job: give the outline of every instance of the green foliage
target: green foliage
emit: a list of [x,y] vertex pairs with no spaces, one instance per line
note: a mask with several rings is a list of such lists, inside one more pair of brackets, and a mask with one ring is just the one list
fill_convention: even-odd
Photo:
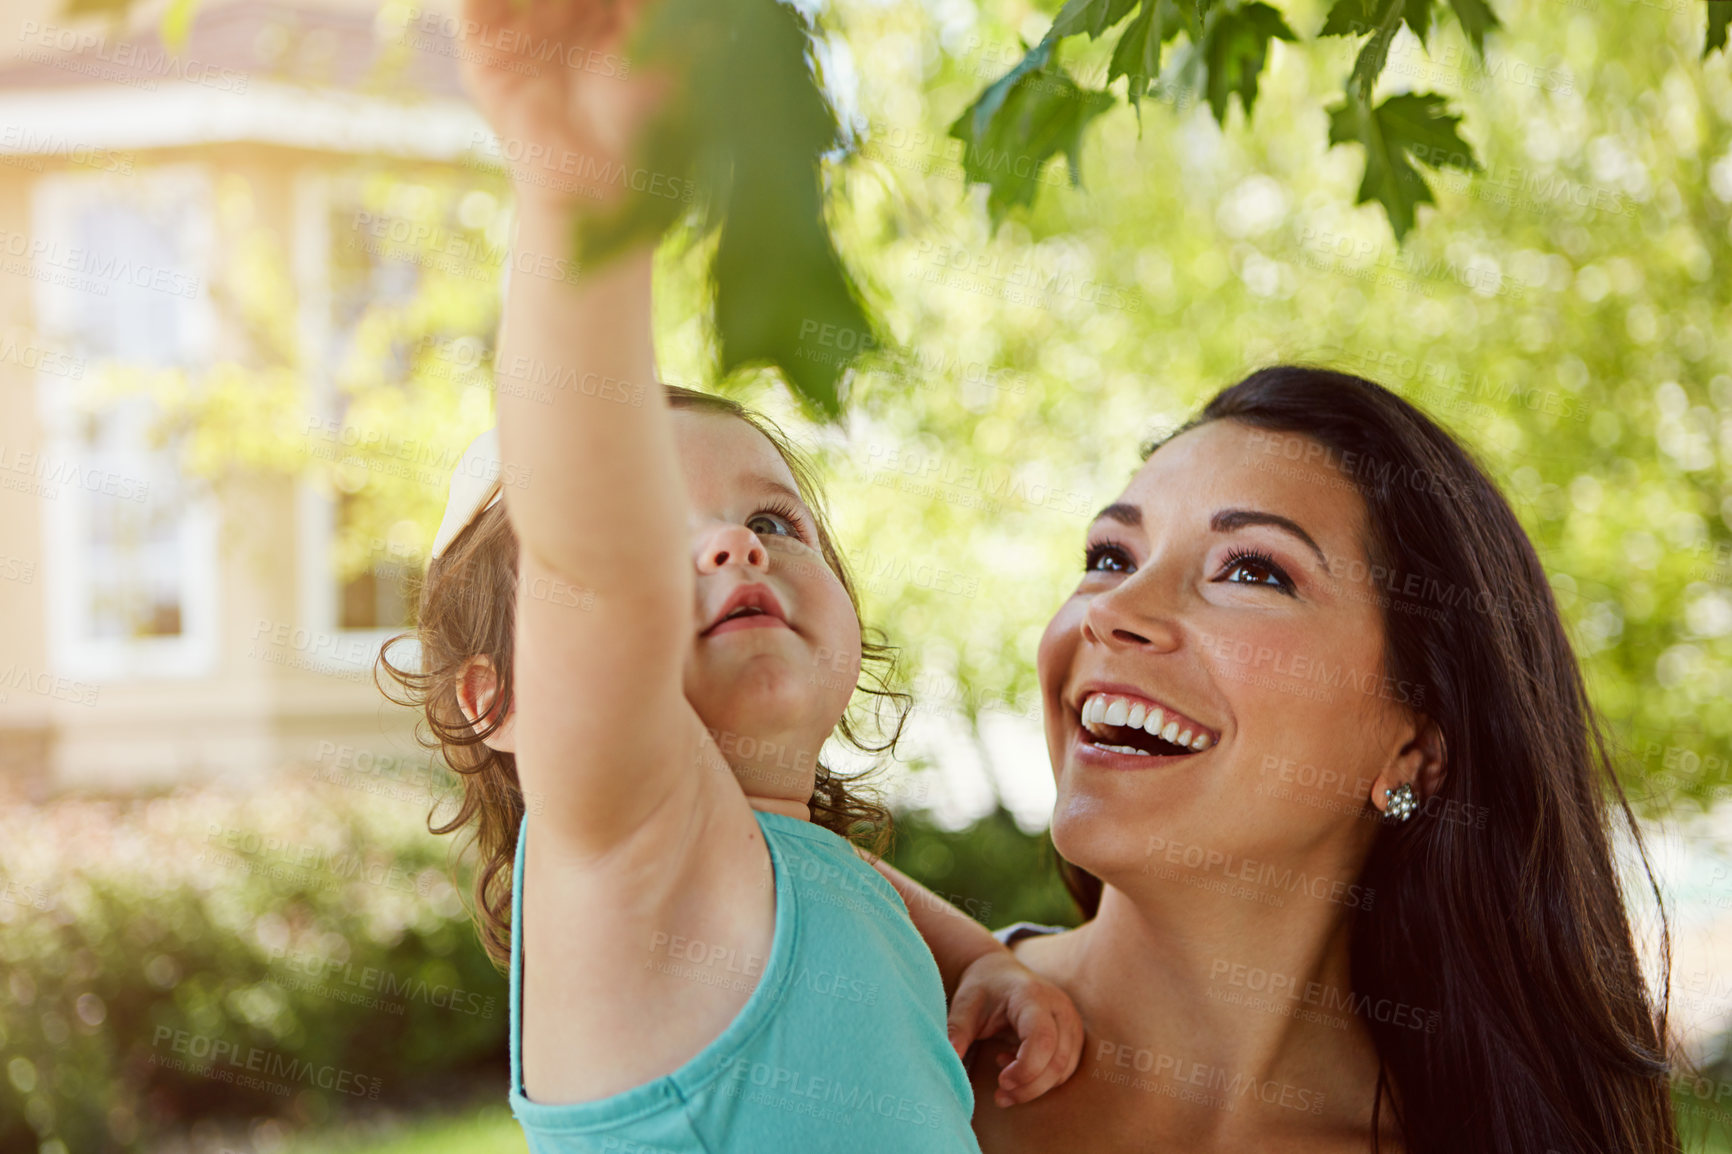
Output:
[[[1179,424],[1212,394],[1261,364],[1299,360],[1336,366],[1386,384],[1426,410],[1473,448],[1510,499],[1542,558],[1597,703],[1611,721],[1625,780],[1648,815],[1732,795],[1732,373],[1732,282],[1719,272],[1732,263],[1732,76],[1693,64],[1701,26],[1679,16],[1658,40],[1644,39],[1645,12],[1603,9],[1562,18],[1551,2],[1500,4],[1502,57],[1536,66],[1536,82],[1505,89],[1458,39],[1461,82],[1453,110],[1477,125],[1478,178],[1448,166],[1427,175],[1436,216],[1396,247],[1379,215],[1348,207],[1364,174],[1346,148],[1318,163],[1308,145],[1357,45],[1328,62],[1293,53],[1266,77],[1255,123],[1224,132],[1208,108],[1167,100],[1162,118],[1101,117],[1090,137],[1086,196],[1046,196],[995,230],[953,195],[959,156],[911,141],[941,141],[955,110],[1023,54],[1021,9],[990,9],[964,36],[919,13],[848,11],[854,56],[880,65],[862,76],[861,114],[874,128],[839,192],[839,229],[865,281],[884,286],[886,324],[902,349],[861,364],[847,441],[818,441],[830,470],[830,502],[845,548],[866,573],[866,617],[906,648],[917,700],[989,728],[1002,713],[1038,733],[1034,657],[1043,627],[1076,584],[1085,525],[1129,480],[1140,441]],[[1114,48],[1107,37],[1063,45],[1077,77],[1103,76]],[[661,348],[677,369],[695,365],[671,314]],[[923,569],[962,575],[968,588],[901,577]],[[741,396],[777,412],[773,390],[754,386]],[[1422,65],[1417,48],[1391,60],[1410,76]]]
[[[451,1075],[505,1085],[497,1063],[507,1028],[506,982],[480,948],[447,866],[448,843],[428,835],[422,823],[434,799],[390,800],[302,778],[280,780],[246,800],[198,790],[127,802],[69,799],[40,806],[10,800],[0,815],[0,1047],[9,1057],[9,1080],[0,1084],[0,1149],[32,1149],[56,1139],[80,1154],[149,1148],[153,1137],[199,1118],[280,1117],[298,1125],[338,1116],[363,1104],[418,1102],[420,1093]],[[248,1072],[269,1085],[244,1085]]]
[[[870,337],[873,330],[831,239],[823,206],[820,161],[842,143],[836,118],[806,59],[813,31],[795,9],[776,0],[662,0],[652,8],[638,51],[653,65],[665,62],[682,83],[681,95],[647,135],[643,162],[654,172],[693,174],[700,196],[695,235],[720,231],[713,258],[714,311],[720,370],[724,375],[751,364],[775,365],[813,411],[831,418],[840,413],[839,381],[845,362],[810,356],[808,333],[830,327]],[[658,239],[676,219],[679,203],[666,197],[634,197],[611,220],[579,225],[576,252],[580,263],[602,262],[629,243]]]
[[977,102],[951,125],[950,136],[964,141],[963,165],[969,179],[987,182],[989,189],[988,206],[995,223],[1013,206],[1031,204],[1043,169],[1050,158],[1061,153],[1067,158],[1072,183],[1080,183],[1081,134],[1088,121],[1111,106],[1107,94],[1083,92],[1056,61],[1056,42],[1048,38],[1032,49],[1018,66],[985,91]]
[[[57,1139],[76,1152],[142,1150],[196,1120],[280,1119],[288,1128],[332,1126],[368,1107],[427,1108],[429,1091],[455,1084],[502,1089],[508,985],[479,947],[466,911],[468,864],[453,888],[449,867],[452,842],[430,836],[423,824],[436,795],[353,788],[303,775],[282,777],[245,797],[195,789],[128,801],[68,798],[38,806],[10,800],[0,813],[0,1043],[8,1057],[8,1079],[0,1082],[0,1149],[32,1149]],[[1075,918],[1053,872],[1046,837],[1024,833],[1002,810],[965,829],[947,833],[917,813],[899,817],[893,861],[993,927],[1021,919],[1071,924]],[[431,1124],[388,1149],[467,1148],[463,1136]],[[375,1143],[326,1128],[290,1149],[366,1150]],[[470,1126],[478,1135],[516,1135],[509,1123]],[[402,784],[338,773],[350,787]],[[323,1071],[349,1075],[342,1090]],[[247,1072],[269,1085],[244,1085]]]
[[1057,856],[1047,835],[1022,832],[1008,811],[1000,807],[960,830],[947,831],[918,811],[897,814],[894,823],[894,845],[886,860],[991,929],[1022,921],[1068,926],[1078,924],[1078,913],[1057,875]]
[[1129,99],[1136,110],[1141,125],[1141,99],[1147,95],[1151,84],[1160,76],[1163,44],[1175,36],[1182,26],[1182,16],[1177,0],[1159,0],[1152,4],[1143,4],[1118,41],[1110,61],[1106,83],[1110,86],[1120,75],[1127,78]]
[[1702,54],[1704,59],[1714,51],[1724,49],[1727,43],[1728,24],[1732,22],[1732,3],[1728,3],[1723,0],[1712,0],[1707,5],[1707,27]]
[[1410,161],[1416,158],[1427,164],[1477,171],[1480,167],[1469,146],[1458,135],[1459,116],[1449,115],[1442,99],[1435,95],[1404,95],[1391,97],[1372,109],[1355,94],[1330,109],[1330,145],[1357,142],[1366,148],[1366,167],[1355,203],[1377,200],[1384,205],[1398,241],[1414,226],[1414,211],[1419,203],[1435,203],[1429,185]]
[[1464,32],[1478,54],[1483,57],[1485,35],[1499,23],[1484,0],[1447,0]]
[[1429,31],[1432,0],[1338,0],[1331,9],[1319,34],[1323,36],[1356,36],[1371,33],[1357,56],[1349,84],[1349,91],[1357,90],[1363,98],[1369,98],[1377,77],[1385,68],[1390,45],[1404,23],[1423,43]]
[[1265,64],[1270,39],[1293,40],[1297,39],[1278,12],[1264,3],[1218,3],[1211,5],[1195,49],[1180,74],[1186,78],[1194,71],[1198,78],[1187,81],[1187,86],[1204,91],[1217,121],[1225,125],[1230,95],[1237,94],[1248,118],[1258,93],[1258,80]]
[[1137,4],[1137,0],[1066,0],[1045,39],[1055,41],[1071,35],[1086,32],[1092,40],[1097,38],[1110,28],[1118,24]]
[[[1203,95],[1219,124],[1225,126],[1231,96],[1237,94],[1248,120],[1255,105],[1272,40],[1298,40],[1278,10],[1255,0],[1223,0],[1195,5],[1177,0],[1068,0],[1041,41],[1006,75],[986,87],[951,130],[977,151],[1015,155],[1019,139],[1040,163],[1058,148],[1034,149],[1048,125],[1011,109],[1005,95],[1047,67],[1062,39],[1083,33],[1095,40],[1135,10],[1113,51],[1105,83],[1127,76],[1129,102],[1137,107],[1158,78],[1178,89]],[[1335,0],[1319,36],[1367,36],[1346,85],[1346,102],[1335,107],[1364,108],[1344,133],[1338,116],[1332,123],[1330,143],[1364,143],[1368,162],[1358,204],[1372,199],[1383,206],[1399,241],[1412,227],[1417,204],[1431,201],[1427,186],[1410,164],[1410,157],[1432,165],[1425,152],[1406,145],[1431,143],[1436,126],[1404,143],[1400,133],[1413,131],[1403,106],[1384,103],[1372,111],[1372,89],[1385,68],[1393,39],[1404,24],[1423,42],[1430,36],[1432,0]],[[1031,203],[1037,186],[1033,174],[985,166],[964,153],[965,177],[989,185],[990,220],[997,227],[1009,207]],[[1074,184],[1080,184],[1078,157],[1082,128],[1107,107],[1108,92],[1067,91],[1062,137]],[[1483,55],[1485,33],[1498,23],[1484,0],[1450,0],[1451,8],[1476,51]],[[1182,31],[1190,45],[1162,68],[1162,45]],[[1451,131],[1451,150],[1465,151],[1468,167],[1478,168],[1470,147]],[[1438,111],[1426,120],[1459,122]],[[1441,105],[1442,97],[1428,94],[1416,98]]]
[[[917,700],[977,730],[1005,714],[1039,725],[1034,656],[1043,626],[1075,584],[1084,523],[1119,492],[1137,462],[1135,447],[1256,365],[1308,359],[1359,372],[1402,392],[1470,443],[1511,499],[1538,549],[1600,705],[1625,752],[1625,781],[1648,814],[1732,794],[1732,537],[1727,422],[1732,419],[1732,280],[1732,165],[1732,75],[1694,65],[1701,25],[1679,18],[1656,38],[1638,9],[1559,15],[1556,4],[1509,0],[1499,38],[1506,59],[1554,66],[1545,84],[1493,85],[1463,44],[1458,112],[1475,125],[1482,175],[1470,182],[1449,166],[1427,175],[1439,228],[1414,230],[1397,250],[1376,215],[1348,208],[1363,175],[1347,149],[1317,159],[1309,145],[1355,48],[1328,62],[1297,52],[1264,76],[1256,121],[1224,132],[1211,111],[1179,102],[1141,134],[1129,117],[1099,120],[1088,197],[1043,197],[994,232],[955,196],[962,147],[945,133],[982,78],[1023,57],[1021,9],[988,5],[963,39],[923,10],[844,4],[835,15],[860,70],[861,158],[831,170],[833,225],[894,340],[859,364],[845,430],[812,426],[771,373],[718,380],[705,251],[664,247],[657,267],[656,351],[665,379],[728,391],[788,421],[825,463],[835,524],[861,579],[867,619],[904,647]],[[420,273],[406,299],[380,298],[360,257],[340,271],[356,334],[337,361],[340,390],[359,440],[389,432],[454,453],[491,420],[489,386],[516,387],[492,362],[499,262],[509,222],[499,174],[380,167],[357,204],[432,231],[424,245],[385,254]],[[358,442],[329,459],[309,452],[295,342],[263,326],[259,362],[223,367],[218,399],[187,417],[198,470],[220,478],[307,473],[351,498],[356,563],[381,539],[422,557],[440,518],[448,467],[400,477],[383,451]],[[250,317],[294,318],[300,308],[267,245],[223,225],[213,277]],[[1066,56],[1078,76],[1102,76],[1117,48],[1106,38]],[[435,245],[476,253],[463,268],[436,259]]]

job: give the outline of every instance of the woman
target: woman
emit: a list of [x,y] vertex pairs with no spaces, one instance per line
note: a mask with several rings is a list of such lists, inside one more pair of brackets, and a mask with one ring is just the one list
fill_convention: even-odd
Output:
[[[1046,629],[1037,659],[1058,793],[1051,833],[1088,922],[1070,933],[1015,933],[1017,956],[1073,995],[1090,1033],[1078,1073],[1036,1103],[1004,1109],[977,1093],[976,1129],[985,1151],[1409,1151],[1415,1154],[1675,1151],[1670,1102],[1663,988],[1656,1003],[1646,989],[1611,855],[1612,813],[1636,835],[1539,560],[1509,506],[1458,443],[1409,404],[1375,384],[1337,372],[1287,366],[1259,372],[1218,395],[1196,419],[1150,451],[1127,489],[1089,527],[1082,580]],[[1004,1059],[987,1047],[973,1061],[980,1087]]]

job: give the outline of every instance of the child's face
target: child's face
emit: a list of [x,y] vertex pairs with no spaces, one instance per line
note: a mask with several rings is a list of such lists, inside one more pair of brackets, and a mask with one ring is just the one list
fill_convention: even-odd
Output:
[[861,666],[860,623],[845,589],[820,552],[811,512],[798,494],[793,475],[770,442],[744,422],[724,414],[674,410],[673,419],[687,492],[696,583],[693,644],[685,666],[684,694],[715,739],[749,796],[805,803],[810,796],[817,752],[841,718],[857,683]]

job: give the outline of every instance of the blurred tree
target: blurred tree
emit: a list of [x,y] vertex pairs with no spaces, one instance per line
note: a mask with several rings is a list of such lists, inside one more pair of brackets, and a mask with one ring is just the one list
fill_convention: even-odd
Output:
[[1046,835],[1023,832],[1009,812],[1001,807],[959,831],[947,831],[916,811],[896,816],[894,843],[887,860],[972,917],[993,928],[1023,921],[1066,926],[1078,924],[1078,912],[1058,878],[1056,853]]
[[[1434,223],[1395,246],[1374,212],[1348,204],[1362,175],[1351,155],[1314,153],[1348,45],[1269,54],[1257,120],[1229,133],[1191,89],[1156,87],[1171,115],[1104,119],[1080,151],[1090,189],[1050,194],[996,230],[957,193],[962,145],[945,132],[980,84],[1019,56],[1018,34],[1047,20],[1020,1],[886,6],[843,0],[822,45],[826,79],[861,156],[829,167],[831,223],[884,329],[885,342],[813,320],[802,352],[855,368],[843,424],[812,424],[767,370],[719,378],[707,283],[714,234],[663,248],[657,298],[658,354],[666,379],[726,389],[785,419],[827,467],[838,520],[863,580],[868,617],[906,647],[916,683],[946,686],[940,705],[977,733],[982,711],[1037,714],[1033,658],[1041,628],[1077,578],[1084,522],[1124,485],[1144,439],[1177,424],[1206,397],[1260,364],[1308,358],[1359,372],[1402,392],[1457,431],[1505,487],[1545,560],[1599,702],[1628,753],[1628,781],[1648,808],[1732,795],[1732,278],[1732,78],[1700,65],[1697,11],[1539,0],[1499,5],[1501,27],[1483,59],[1453,25],[1436,28],[1433,56],[1406,30],[1392,36],[1380,86],[1422,81],[1440,86],[1475,128],[1483,176],[1439,181]],[[347,419],[458,447],[486,423],[497,287],[489,277],[442,273],[430,256],[402,253],[423,275],[407,301],[364,300],[342,375]],[[305,429],[281,407],[204,403],[180,410],[191,428],[216,429],[193,464],[209,472],[225,461],[342,473],[344,464],[271,448],[280,429]],[[396,485],[359,444],[346,454],[359,537],[403,540],[420,556],[439,516],[443,487]],[[366,179],[370,204],[464,229],[460,207],[473,192],[503,197],[499,174],[478,172],[445,182],[385,166]],[[281,373],[243,364],[214,373],[204,389],[279,396]],[[503,206],[470,234],[483,262],[496,261],[508,227]],[[1085,78],[1110,68],[1110,47],[1098,42],[1073,61]],[[268,260],[236,263],[237,285],[270,283]]]
[[[840,412],[839,380],[852,359],[880,337],[832,240],[818,174],[825,159],[848,147],[821,85],[831,56],[804,8],[772,0],[659,0],[633,48],[644,65],[669,64],[684,87],[643,141],[639,155],[647,172],[694,182],[700,192],[691,210],[661,195],[635,195],[607,219],[583,221],[573,251],[582,262],[605,260],[627,243],[662,235],[685,213],[684,226],[719,235],[711,256],[717,363],[723,375],[758,362],[778,368],[810,411],[831,418]],[[1065,155],[1072,185],[1080,185],[1083,130],[1116,101],[1106,89],[1123,76],[1140,125],[1143,98],[1204,99],[1223,129],[1235,94],[1248,125],[1276,41],[1299,40],[1279,10],[1256,0],[1069,0],[1050,22],[1018,1],[1022,25],[1047,23],[1042,36],[950,124],[948,134],[964,142],[964,179],[988,185],[987,206],[995,228],[1013,207],[1031,205],[1055,155]],[[1499,77],[1485,41],[1501,24],[1484,0],[1333,0],[1317,37],[1361,41],[1339,99],[1328,106],[1327,147],[1356,143],[1365,153],[1355,203],[1380,203],[1399,242],[1414,228],[1418,206],[1436,199],[1416,164],[1477,174],[1483,167],[1444,95],[1401,90],[1379,101],[1376,89],[1406,37],[1426,46],[1426,64],[1450,60],[1457,47],[1435,35],[1437,10],[1447,6],[1469,50],[1441,68]],[[1079,35],[1098,40],[1123,24],[1095,89],[1082,87],[1059,63],[1060,44]],[[185,43],[199,0],[170,0],[160,19],[161,38],[171,47]],[[1699,55],[1725,52],[1728,5],[1710,2]],[[67,16],[105,13],[122,20],[134,0],[64,0]],[[851,334],[847,347],[814,348],[812,333],[833,330]],[[1332,56],[1330,44],[1310,53],[1315,58]],[[1309,16],[1303,0],[1290,6]]]

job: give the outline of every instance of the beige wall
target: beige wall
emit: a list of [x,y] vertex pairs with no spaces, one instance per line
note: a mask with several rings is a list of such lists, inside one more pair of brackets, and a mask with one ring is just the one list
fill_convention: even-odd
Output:
[[[57,512],[56,500],[0,488],[0,676],[33,678],[32,688],[0,688],[0,774],[37,792],[50,788],[137,788],[216,778],[257,779],[269,771],[299,764],[305,773],[322,743],[410,756],[412,715],[383,701],[366,670],[320,671],[306,666],[340,643],[328,633],[307,642],[305,608],[299,604],[296,485],[290,479],[278,478],[226,484],[220,488],[218,656],[210,676],[43,682],[57,673],[45,629],[46,595],[56,575],[44,551],[43,524]],[[252,184],[257,222],[274,234],[286,258],[294,237],[292,192],[296,172],[323,161],[317,155],[254,145],[140,156],[141,162],[199,159],[245,177]],[[0,360],[0,446],[10,458],[42,447],[34,371],[16,356]],[[0,328],[20,350],[32,343],[32,280],[0,270]],[[27,236],[33,232],[28,200],[36,172],[0,165],[0,231]],[[0,480],[10,475],[0,459]]]
[[[26,21],[34,21],[40,26],[52,25],[101,28],[109,22],[101,16],[69,20],[61,15],[67,0],[0,0],[0,67],[15,63],[23,49],[18,32]],[[124,27],[135,29],[155,26],[170,0],[136,0]],[[377,11],[385,0],[295,0],[296,6],[344,11]],[[458,0],[408,0],[416,9],[429,12],[453,12],[459,7]],[[202,10],[214,10],[243,0],[197,0]]]

